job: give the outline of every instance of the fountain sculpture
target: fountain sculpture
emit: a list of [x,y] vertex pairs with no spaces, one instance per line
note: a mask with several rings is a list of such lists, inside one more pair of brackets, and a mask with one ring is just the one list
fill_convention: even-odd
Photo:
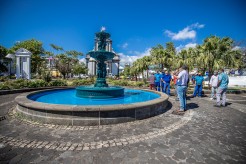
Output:
[[116,86],[108,86],[107,82],[106,81],[106,74],[107,74],[105,61],[113,59],[115,55],[115,53],[106,50],[107,39],[109,39],[111,35],[103,30],[101,30],[101,32],[96,33],[96,38],[98,41],[98,45],[97,49],[95,46],[95,50],[89,52],[90,57],[92,57],[97,60],[97,78],[96,83],[92,86],[81,86],[76,88],[76,96],[80,97],[99,98],[97,99],[107,98],[111,98],[120,97],[124,96],[124,88]]

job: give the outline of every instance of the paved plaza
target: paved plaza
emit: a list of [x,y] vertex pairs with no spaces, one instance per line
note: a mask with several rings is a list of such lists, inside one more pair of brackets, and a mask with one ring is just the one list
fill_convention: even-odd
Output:
[[178,109],[179,102],[175,101],[173,95],[169,99],[169,103],[167,112],[155,117],[143,120],[115,125],[101,126],[86,126],[82,127],[76,126],[64,126],[40,124],[36,122],[30,122],[19,117],[13,110],[15,106],[14,98],[20,94],[10,94],[0,96],[0,114],[1,118],[0,125],[0,163],[46,163],[102,163],[108,164],[113,163],[117,164],[122,163],[148,163],[152,164],[159,163],[209,163],[214,164],[223,163],[245,163],[246,159],[246,94],[234,95],[228,95],[229,102],[227,107],[223,108],[212,107],[215,103],[206,97],[200,98],[192,98],[188,100],[188,110],[183,117],[171,114],[173,110]]

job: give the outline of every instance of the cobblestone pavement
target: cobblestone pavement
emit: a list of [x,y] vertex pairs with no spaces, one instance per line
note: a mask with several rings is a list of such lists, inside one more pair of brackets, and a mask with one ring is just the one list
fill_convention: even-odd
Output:
[[[16,117],[13,110],[15,104],[13,100],[18,94],[11,94],[9,95],[0,96],[0,116],[5,118],[0,121],[0,163],[85,163],[113,163],[117,164],[122,163],[213,163],[245,163],[246,159],[246,106],[230,101],[228,106],[224,108],[213,108],[214,102],[206,98],[193,98],[188,101],[189,109],[184,116],[177,116],[170,113],[178,107],[178,102],[174,101],[173,97],[170,98],[169,110],[164,114],[148,119],[132,122],[115,125],[103,126],[78,127],[40,124],[21,119]],[[235,100],[240,100],[234,95]]]

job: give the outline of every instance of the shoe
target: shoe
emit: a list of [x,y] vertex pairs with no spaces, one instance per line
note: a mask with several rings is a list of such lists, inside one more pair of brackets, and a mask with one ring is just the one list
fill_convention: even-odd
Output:
[[213,106],[215,107],[219,107],[220,109],[221,106],[216,104],[216,105]]
[[213,100],[213,98],[210,98],[210,100]]
[[181,115],[181,116],[185,114],[185,112],[184,111],[176,110],[172,112],[172,114],[177,115]]

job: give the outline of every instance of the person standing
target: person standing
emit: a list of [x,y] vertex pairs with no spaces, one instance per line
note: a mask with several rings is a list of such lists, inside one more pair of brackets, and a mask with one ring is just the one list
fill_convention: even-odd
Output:
[[211,91],[211,95],[210,99],[212,100],[216,98],[216,96],[218,85],[218,72],[216,71],[214,71],[214,73],[211,78],[210,81],[209,86],[210,84]]
[[193,97],[197,97],[196,96],[198,92],[198,97],[202,97],[202,95],[203,83],[204,79],[200,72],[199,71],[198,76],[195,77],[195,83],[196,85],[194,89]]
[[191,79],[193,86],[195,83],[195,79],[196,75],[194,74],[193,73]]
[[173,79],[174,87],[174,94],[176,98],[175,100],[178,101],[179,100],[177,92],[177,83],[179,70],[177,69],[174,73],[173,71],[172,81]]
[[149,82],[150,84],[149,85],[151,91],[154,87],[155,89],[155,77],[153,72],[149,78]]
[[158,72],[154,75],[155,77],[155,87],[156,91],[160,91],[160,78],[161,74],[160,76],[159,71],[156,71]]
[[187,65],[186,67],[185,65],[180,68],[180,71],[178,75],[177,86],[177,91],[179,99],[180,105],[180,106],[179,110],[177,110],[172,114],[175,114],[182,115],[186,109],[186,93],[188,81],[188,75],[189,77],[187,70]]
[[[219,71],[218,82],[218,89],[216,95],[217,101],[216,99],[217,103],[215,106],[216,107],[221,107],[221,105],[225,107],[226,105],[226,92],[228,87],[229,79],[228,75],[225,72],[224,74],[224,69],[220,69]],[[222,101],[221,99],[222,96]]]
[[168,71],[165,71],[165,73],[163,73],[161,77],[162,85],[162,92],[165,93],[170,96],[170,82],[172,78]]

